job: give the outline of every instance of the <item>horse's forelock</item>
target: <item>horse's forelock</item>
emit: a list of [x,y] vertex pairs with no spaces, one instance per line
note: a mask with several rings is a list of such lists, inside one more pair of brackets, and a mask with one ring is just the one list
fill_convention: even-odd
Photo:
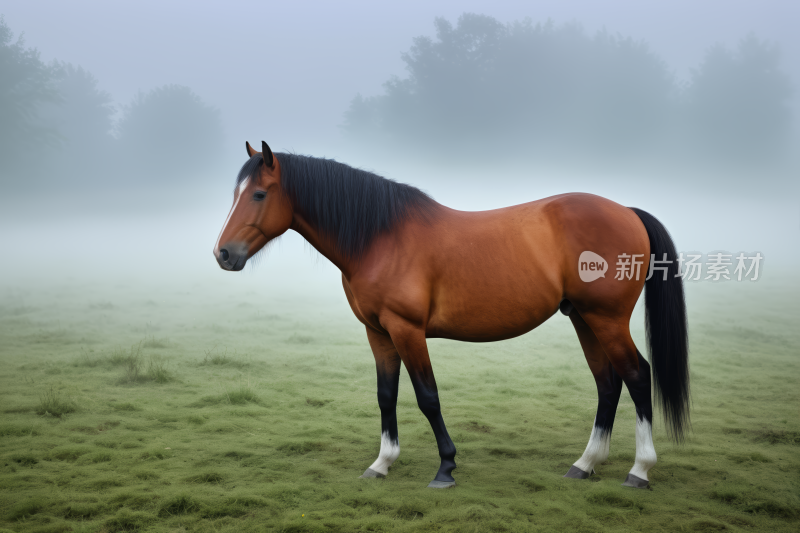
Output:
[[245,162],[241,168],[237,177],[235,187],[238,188],[240,184],[249,178],[254,176],[257,178],[259,169],[263,163],[263,158],[260,153],[256,153]]

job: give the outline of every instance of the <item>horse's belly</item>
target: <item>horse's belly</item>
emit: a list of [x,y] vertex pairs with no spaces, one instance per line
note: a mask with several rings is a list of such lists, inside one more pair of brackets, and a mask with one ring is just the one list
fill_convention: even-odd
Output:
[[489,295],[473,293],[470,298],[443,298],[433,306],[426,330],[426,336],[430,338],[444,338],[472,342],[486,342],[502,340],[515,337],[528,332],[543,323],[557,311],[562,295],[554,288],[550,290],[541,290],[534,294],[523,291]]

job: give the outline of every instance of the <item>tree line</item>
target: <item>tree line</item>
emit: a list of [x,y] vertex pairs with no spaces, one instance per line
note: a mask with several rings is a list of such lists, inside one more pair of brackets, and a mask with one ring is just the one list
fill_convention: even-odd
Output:
[[109,93],[99,89],[96,77],[81,67],[58,61],[45,64],[36,49],[26,47],[22,36],[15,38],[4,19],[0,16],[0,182],[7,186],[33,179],[58,181],[67,178],[74,184],[96,184],[100,180],[138,180],[150,183],[168,178],[173,182],[205,170],[219,160],[222,148],[222,129],[219,111],[207,104],[186,86],[167,85],[140,92],[126,105],[115,106]]
[[689,82],[680,83],[665,62],[640,41],[601,31],[591,37],[577,24],[556,25],[551,21],[535,24],[529,19],[505,25],[487,15],[463,14],[455,26],[441,17],[435,20],[436,38],[417,37],[402,58],[409,74],[406,78],[393,77],[384,84],[384,94],[368,97],[356,95],[345,114],[343,130],[358,146],[380,149],[410,148],[423,154],[464,157],[489,154],[493,157],[523,157],[561,161],[652,157],[763,162],[782,160],[789,150],[792,131],[790,104],[794,93],[790,78],[781,68],[779,47],[748,34],[733,51],[719,44],[708,51],[700,67],[692,70]]

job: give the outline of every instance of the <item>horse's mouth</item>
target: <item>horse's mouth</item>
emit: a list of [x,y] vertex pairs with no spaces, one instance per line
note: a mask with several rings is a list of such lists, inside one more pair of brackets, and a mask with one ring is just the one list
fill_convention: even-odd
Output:
[[243,244],[229,243],[224,246],[214,253],[216,259],[219,265],[223,270],[230,271],[241,271],[244,267],[247,261],[247,246]]
[[246,263],[246,258],[240,258],[233,264],[228,263],[230,262],[218,261],[220,266],[223,270],[230,271],[241,271],[244,267]]

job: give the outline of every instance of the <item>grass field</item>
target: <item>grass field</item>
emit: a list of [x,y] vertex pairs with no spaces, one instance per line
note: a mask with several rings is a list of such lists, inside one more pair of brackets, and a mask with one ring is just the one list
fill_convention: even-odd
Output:
[[[800,527],[800,359],[800,290],[769,279],[757,283],[697,284],[689,287],[692,358],[693,432],[683,448],[669,443],[659,418],[654,429],[659,462],[651,472],[651,491],[621,488],[634,457],[634,409],[624,390],[608,459],[587,482],[561,478],[587,445],[596,406],[594,383],[568,319],[559,315],[531,334],[506,342],[481,345],[432,340],[430,346],[445,418],[458,451],[457,488],[441,491],[425,488],[439,466],[433,433],[418,410],[407,375],[403,374],[398,407],[401,455],[386,479],[357,479],[378,455],[380,425],[373,360],[362,328],[339,297],[271,293],[280,284],[258,277],[257,290],[178,279],[171,284],[80,282],[51,286],[5,286],[0,292],[0,531],[296,531],[798,531]],[[632,324],[639,348],[645,352],[640,314]]]

